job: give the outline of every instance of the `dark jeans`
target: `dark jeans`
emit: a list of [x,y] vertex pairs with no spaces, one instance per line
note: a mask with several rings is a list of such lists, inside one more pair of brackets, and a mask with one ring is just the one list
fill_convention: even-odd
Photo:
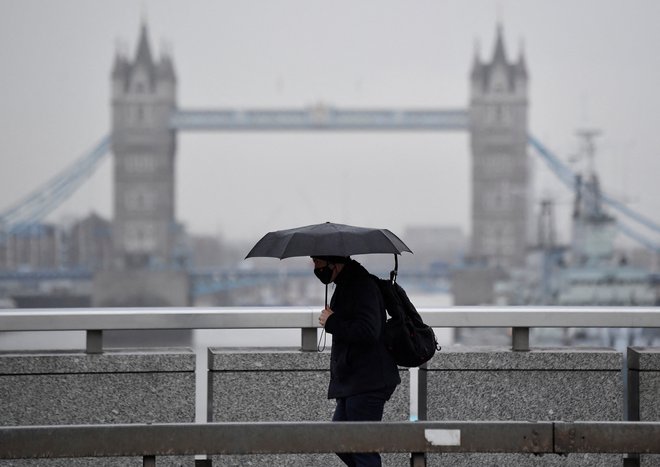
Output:
[[[395,388],[387,388],[380,390],[336,399],[336,408],[333,417],[333,421],[381,421],[382,419],[385,402],[389,399]],[[337,453],[341,460],[350,467],[378,467],[382,466],[380,454],[376,453]]]

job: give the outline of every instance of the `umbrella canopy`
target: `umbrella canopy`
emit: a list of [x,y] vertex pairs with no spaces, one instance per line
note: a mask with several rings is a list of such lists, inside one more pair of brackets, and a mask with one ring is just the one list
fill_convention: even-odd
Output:
[[398,237],[387,229],[367,228],[327,222],[322,224],[318,224],[267,233],[252,249],[245,257],[272,257],[280,259],[299,256],[347,256],[363,254],[381,253],[400,254],[405,251],[413,253]]

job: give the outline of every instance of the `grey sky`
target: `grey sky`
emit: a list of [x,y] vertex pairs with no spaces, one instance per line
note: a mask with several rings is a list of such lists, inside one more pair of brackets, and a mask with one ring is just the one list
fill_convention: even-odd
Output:
[[[346,107],[467,107],[468,77],[477,42],[483,59],[491,56],[498,18],[503,23],[508,55],[517,57],[523,47],[530,75],[530,131],[565,159],[577,150],[576,129],[584,126],[601,128],[596,165],[609,192],[655,220],[660,219],[660,137],[659,124],[660,42],[660,2],[655,0],[515,1],[498,0],[444,1],[254,1],[0,0],[0,212],[82,155],[110,130],[110,70],[118,44],[133,55],[142,18],[147,19],[153,51],[159,56],[164,46],[171,50],[179,80],[180,108],[247,107],[303,107],[322,103]],[[407,225],[454,224],[470,231],[469,141],[466,134],[292,133],[267,134],[185,133],[179,135],[177,215],[190,231],[253,240],[268,231],[327,220],[390,228],[400,234]],[[57,220],[94,211],[111,216],[111,166],[109,157],[97,173],[49,219]],[[570,195],[550,177],[542,161],[536,160],[536,192],[554,194],[566,225]]]

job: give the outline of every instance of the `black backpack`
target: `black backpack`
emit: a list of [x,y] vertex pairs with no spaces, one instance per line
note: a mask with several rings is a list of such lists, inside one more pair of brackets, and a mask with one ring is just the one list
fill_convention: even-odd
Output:
[[378,286],[383,297],[386,309],[390,317],[385,324],[385,344],[398,366],[408,367],[418,367],[432,358],[436,351],[441,349],[432,328],[424,323],[421,317],[407,295],[403,288],[396,283],[395,276],[388,280],[372,275]]

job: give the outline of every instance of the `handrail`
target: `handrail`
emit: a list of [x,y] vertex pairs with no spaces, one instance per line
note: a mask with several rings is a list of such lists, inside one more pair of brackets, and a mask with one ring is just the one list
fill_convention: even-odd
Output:
[[309,307],[291,307],[253,308],[241,307],[219,308],[204,308],[191,307],[187,308],[95,308],[59,310],[47,309],[12,309],[0,311],[0,330],[10,331],[79,330],[91,330],[188,329],[230,329],[273,328],[277,329],[318,327],[318,311]]
[[390,452],[429,453],[455,452],[564,454],[571,453],[625,453],[648,454],[660,453],[660,422],[614,422],[610,421],[568,422],[544,421],[428,421],[424,422],[257,422],[245,423],[78,425],[0,427],[0,459],[35,458],[145,456],[252,454],[355,452]]
[[[251,328],[282,329],[301,328],[302,351],[316,351],[316,332],[320,307],[238,307],[216,308],[188,307],[184,308],[95,308],[62,310],[44,309],[14,309],[0,310],[0,331],[87,331],[87,353],[98,353],[102,351],[102,334],[103,330],[180,329],[242,329]],[[501,327],[512,328],[512,350],[529,351],[529,329],[533,327],[604,327],[627,328],[660,327],[660,307],[440,307],[436,308],[420,308],[420,313],[427,324],[433,327]]]
[[[92,308],[60,310],[46,309],[0,309],[0,331],[82,330],[177,329],[319,328],[318,317],[321,307],[304,307],[235,307],[213,308],[198,307],[168,308]],[[425,322],[434,327],[558,327],[628,327],[633,328],[660,327],[660,307],[438,307],[418,309]]]

